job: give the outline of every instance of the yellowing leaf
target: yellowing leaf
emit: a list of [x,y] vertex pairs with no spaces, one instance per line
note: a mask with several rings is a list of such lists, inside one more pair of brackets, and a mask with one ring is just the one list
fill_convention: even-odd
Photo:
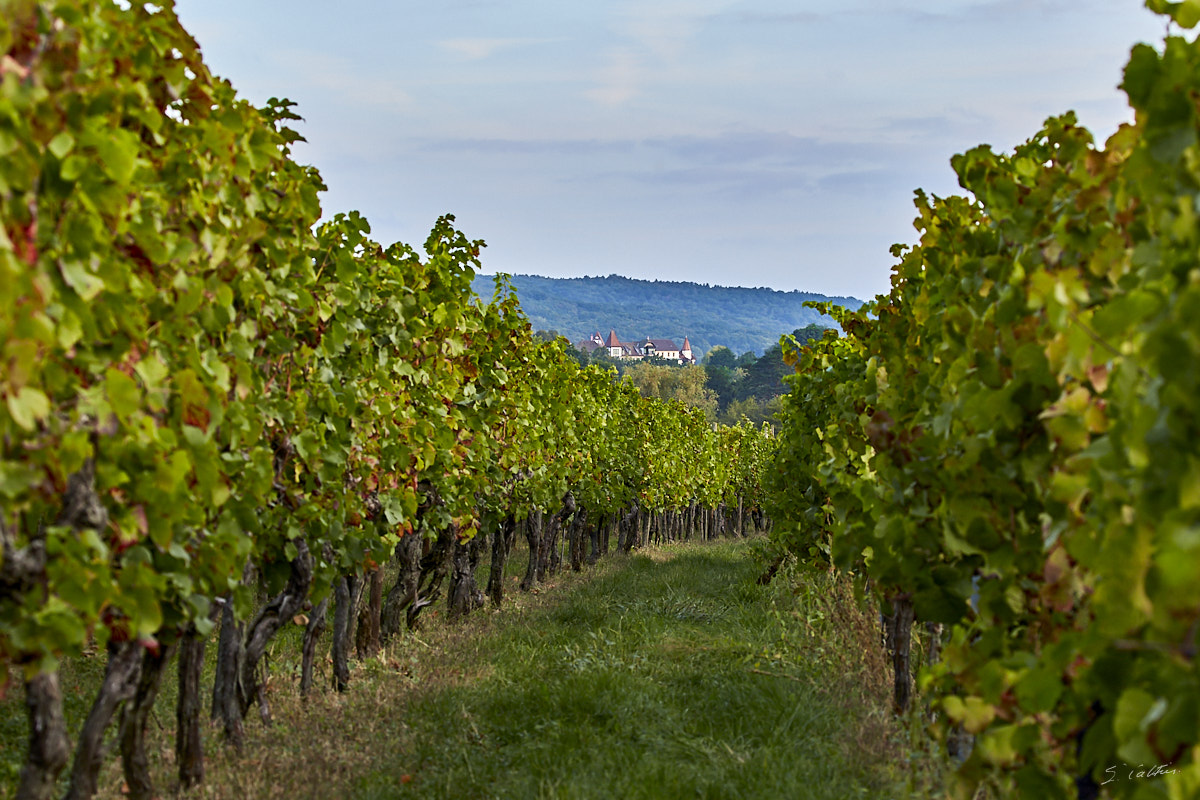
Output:
[[1200,507],[1200,461],[1189,457],[1187,470],[1183,474],[1180,479],[1179,485],[1180,505],[1182,509],[1188,510]]
[[77,261],[60,260],[58,264],[60,273],[67,284],[85,301],[91,302],[106,286],[101,279],[92,273],[81,263]]
[[996,716],[995,708],[978,697],[972,696],[967,698],[964,703],[964,713],[962,721],[964,729],[971,733],[978,733],[986,729]]
[[135,370],[148,387],[157,387],[168,376],[168,368],[155,353],[141,359],[135,366]]
[[62,160],[73,149],[75,141],[73,136],[67,131],[61,131],[48,143],[47,148],[57,159]]
[[965,699],[950,695],[943,700],[943,708],[950,719],[972,733],[978,733],[986,728],[995,719],[995,708],[978,696],[970,696]]
[[39,389],[29,386],[25,386],[14,392],[10,392],[7,396],[6,401],[12,419],[21,427],[32,432],[38,422],[44,419],[50,413],[50,402],[46,395]]
[[985,761],[998,766],[1003,766],[1011,764],[1016,760],[1017,756],[1014,740],[1017,728],[1011,725],[1006,725],[989,731],[979,739],[978,744],[979,753]]

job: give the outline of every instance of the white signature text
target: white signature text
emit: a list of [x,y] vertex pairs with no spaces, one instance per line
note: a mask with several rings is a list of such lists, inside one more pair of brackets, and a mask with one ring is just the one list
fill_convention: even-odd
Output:
[[1110,766],[1105,769],[1106,780],[1102,781],[1100,785],[1104,785],[1126,778],[1130,780],[1155,778],[1171,774],[1175,774],[1178,770],[1171,768],[1171,763],[1159,765],[1155,765],[1149,768],[1140,764],[1135,768],[1130,768],[1128,764],[1124,764],[1120,767]]

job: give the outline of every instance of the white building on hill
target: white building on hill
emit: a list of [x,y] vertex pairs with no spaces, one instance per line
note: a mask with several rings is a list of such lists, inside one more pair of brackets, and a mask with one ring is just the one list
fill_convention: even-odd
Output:
[[679,347],[670,339],[657,339],[648,337],[635,342],[621,342],[611,328],[608,337],[604,339],[598,331],[591,337],[576,343],[577,349],[589,353],[601,348],[605,349],[611,357],[629,360],[640,360],[646,357],[657,357],[683,364],[694,364],[696,360],[693,355],[688,337],[684,337],[683,347]]

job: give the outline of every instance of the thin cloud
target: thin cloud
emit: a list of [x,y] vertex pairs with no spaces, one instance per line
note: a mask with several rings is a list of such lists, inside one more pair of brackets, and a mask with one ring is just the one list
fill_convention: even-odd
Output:
[[607,51],[607,63],[599,73],[596,87],[583,93],[591,100],[605,106],[620,106],[642,92],[651,75],[660,76],[686,61],[689,47],[708,19],[729,5],[725,0],[688,1],[650,4],[642,2],[631,4],[618,14],[610,30],[622,44]]
[[492,138],[440,138],[422,142],[418,148],[423,152],[430,152],[495,156],[531,156],[564,155],[577,157],[611,153],[628,153],[636,147],[637,143],[631,140],[569,139],[514,139]]
[[584,92],[584,96],[596,103],[607,106],[616,106],[624,104],[638,94],[642,83],[643,73],[640,60],[630,48],[616,48],[608,52],[607,63],[598,76],[598,86]]
[[655,4],[639,3],[635,8],[625,14],[617,26],[617,32],[633,41],[639,48],[661,62],[668,63],[678,60],[683,54],[689,42],[701,27],[705,13],[695,7],[695,3]]
[[[661,176],[667,183],[698,179],[707,173],[715,183],[727,182],[737,173],[777,172],[782,175],[798,169],[817,180],[825,174],[875,168],[879,165],[905,161],[911,147],[903,143],[895,146],[796,136],[785,132],[746,131],[721,133],[707,136],[681,136],[630,138],[448,138],[426,139],[417,145],[421,152],[540,159],[563,156],[585,163],[591,159],[619,158],[622,164],[642,163],[659,165],[656,170],[617,171],[603,170],[608,177],[636,175],[639,182],[651,173]],[[932,126],[937,118],[921,121]]]
[[816,188],[823,192],[842,192],[862,196],[886,191],[889,186],[889,181],[894,178],[894,174],[888,170],[878,169],[872,169],[834,173],[820,178],[817,182]]
[[370,76],[362,74],[349,60],[334,57],[326,53],[300,50],[280,50],[271,54],[271,60],[286,71],[295,84],[305,85],[332,94],[347,105],[395,109],[411,106],[413,97],[399,85],[383,76]]
[[864,124],[862,138],[873,143],[914,143],[955,140],[963,136],[994,129],[995,121],[993,117],[968,109],[953,109],[940,114],[921,116],[886,116]]
[[714,23],[729,23],[749,25],[783,25],[810,24],[824,21],[835,15],[831,13],[799,12],[767,12],[742,11],[738,12],[713,14],[710,18]]
[[470,60],[480,60],[488,58],[500,51],[557,41],[551,38],[505,38],[464,37],[447,39],[437,42],[438,46],[450,52]]

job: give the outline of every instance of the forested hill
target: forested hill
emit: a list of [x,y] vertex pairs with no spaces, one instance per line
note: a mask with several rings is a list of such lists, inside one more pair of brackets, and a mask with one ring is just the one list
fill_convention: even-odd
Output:
[[[751,351],[758,355],[777,342],[781,334],[815,323],[832,326],[832,320],[803,305],[807,301],[831,301],[857,310],[863,301],[850,297],[833,297],[798,291],[785,292],[764,288],[725,287],[686,282],[636,280],[619,276],[556,279],[529,275],[512,276],[523,309],[535,329],[554,330],[574,343],[598,331],[605,337],[612,328],[623,342],[646,337],[671,338],[679,345],[686,334],[698,359],[714,346],[722,344],[738,354]],[[490,297],[494,289],[493,275],[478,275],[473,286],[480,297]]]

